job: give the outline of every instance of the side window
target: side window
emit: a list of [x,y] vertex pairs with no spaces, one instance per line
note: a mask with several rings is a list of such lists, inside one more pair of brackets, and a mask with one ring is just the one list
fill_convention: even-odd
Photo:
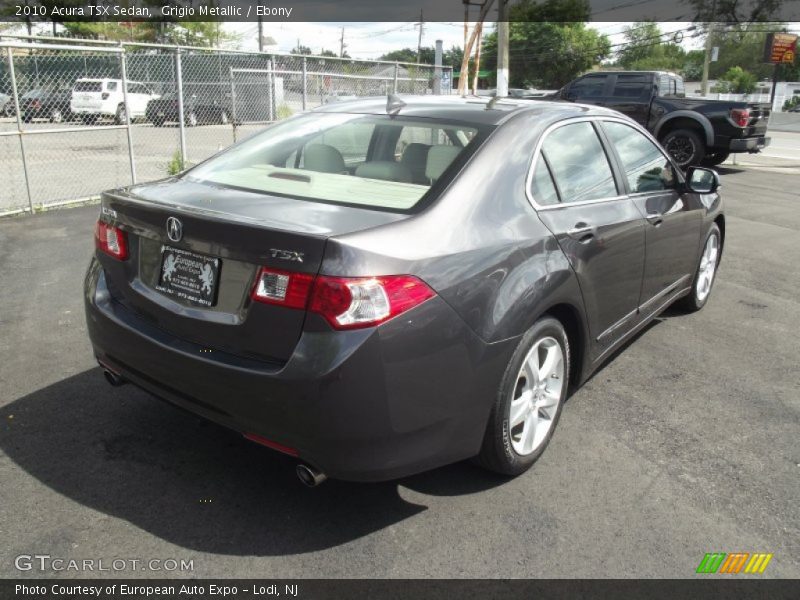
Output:
[[613,97],[632,98],[637,98],[648,95],[651,89],[651,80],[649,76],[634,74],[618,74],[612,93]]
[[566,96],[570,99],[580,99],[597,97],[601,97],[604,93],[605,86],[608,75],[589,75],[577,81],[570,86]]
[[542,207],[559,203],[559,198],[547,163],[540,154],[537,160],[534,170],[531,185],[531,194],[535,202]]
[[111,92],[117,90],[117,82],[113,81],[111,81],[106,83],[106,89]]
[[552,175],[558,186],[562,203],[579,202],[614,197],[618,195],[610,164],[594,128],[590,122],[584,121],[559,127],[548,135],[542,147],[543,152],[552,170]]
[[675,188],[676,180],[672,165],[658,147],[640,132],[630,126],[616,122],[604,122],[603,126],[607,133],[619,156],[623,166],[631,193],[642,193],[666,190]]

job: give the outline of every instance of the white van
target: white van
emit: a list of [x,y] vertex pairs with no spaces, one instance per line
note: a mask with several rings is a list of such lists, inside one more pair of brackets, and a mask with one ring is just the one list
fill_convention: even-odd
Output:
[[[118,124],[126,123],[128,116],[125,110],[122,81],[118,79],[96,79],[82,78],[77,80],[73,86],[70,105],[71,112],[86,122],[92,122],[101,117],[113,117]],[[131,118],[143,117],[149,101],[160,97],[143,84],[129,81],[127,85],[130,114]]]

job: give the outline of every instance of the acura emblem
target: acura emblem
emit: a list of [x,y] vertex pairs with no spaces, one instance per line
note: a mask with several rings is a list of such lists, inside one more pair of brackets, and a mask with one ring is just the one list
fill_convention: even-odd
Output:
[[173,217],[169,217],[166,222],[167,234],[169,239],[174,242],[179,242],[182,237],[182,224],[177,218]]

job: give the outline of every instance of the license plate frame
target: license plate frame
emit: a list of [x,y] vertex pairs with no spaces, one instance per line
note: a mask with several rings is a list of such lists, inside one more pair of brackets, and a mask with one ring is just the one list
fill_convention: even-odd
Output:
[[206,308],[215,306],[217,298],[221,261],[218,257],[209,256],[162,244],[160,265],[156,290],[171,297],[179,299],[191,305]]

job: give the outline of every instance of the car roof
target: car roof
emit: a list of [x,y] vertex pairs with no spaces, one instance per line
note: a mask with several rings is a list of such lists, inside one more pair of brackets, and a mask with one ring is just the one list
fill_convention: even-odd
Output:
[[[502,98],[487,109],[492,99],[484,96],[469,96],[397,95],[406,104],[397,111],[398,116],[437,119],[445,119],[483,125],[498,125],[515,115],[523,112],[539,115],[542,120],[555,122],[572,116],[619,115],[615,111],[595,106],[565,102],[508,98]],[[327,104],[315,109],[314,112],[387,115],[387,96],[381,96]]]

